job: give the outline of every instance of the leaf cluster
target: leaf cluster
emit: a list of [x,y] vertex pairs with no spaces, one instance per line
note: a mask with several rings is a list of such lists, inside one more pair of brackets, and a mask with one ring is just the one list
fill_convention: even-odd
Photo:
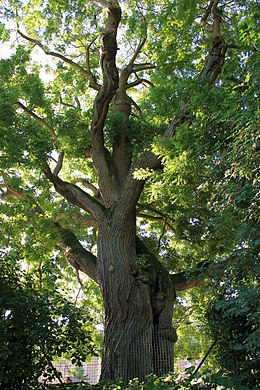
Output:
[[44,382],[59,376],[52,364],[53,358],[61,356],[68,356],[74,363],[79,364],[89,356],[95,353],[91,335],[91,325],[92,321],[89,315],[85,313],[59,294],[55,287],[40,288],[36,287],[34,274],[29,275],[20,269],[16,252],[10,252],[9,254],[1,253],[0,264],[0,329],[3,339],[0,350],[0,383],[2,389],[24,389],[37,388],[39,377],[42,376]]
[[222,370],[216,375],[221,385],[220,376],[226,377],[228,385],[240,389],[255,389],[258,383],[259,375],[259,328],[260,322],[259,309],[258,305],[260,292],[256,276],[260,272],[254,255],[247,253],[246,257],[238,259],[235,269],[229,270],[229,274],[222,286],[218,288],[217,294],[208,307],[206,315],[211,336],[216,340],[215,354],[215,358]]

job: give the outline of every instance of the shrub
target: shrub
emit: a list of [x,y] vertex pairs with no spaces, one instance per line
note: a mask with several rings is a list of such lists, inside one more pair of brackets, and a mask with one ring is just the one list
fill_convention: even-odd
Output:
[[33,284],[33,277],[25,274],[17,265],[16,255],[10,255],[0,254],[0,332],[1,336],[0,357],[0,386],[2,390],[31,389],[40,389],[38,379],[42,375],[44,382],[59,376],[52,364],[53,358],[67,353],[75,364],[85,360],[87,356],[94,353],[90,331],[86,329],[86,325],[91,323],[91,319],[85,314],[65,299],[55,290],[36,289]]

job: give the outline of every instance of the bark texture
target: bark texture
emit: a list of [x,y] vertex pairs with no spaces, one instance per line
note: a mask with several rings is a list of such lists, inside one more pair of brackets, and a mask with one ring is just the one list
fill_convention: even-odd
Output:
[[106,221],[103,228],[101,227],[99,232],[98,259],[98,271],[105,307],[105,335],[101,378],[112,379],[122,378],[128,380],[134,377],[144,378],[147,374],[152,372],[159,375],[173,370],[173,343],[177,339],[171,325],[172,319],[173,304],[175,297],[175,293],[172,282],[167,272],[158,261],[149,252],[139,239],[136,243],[135,220],[134,216],[127,222],[112,218]]
[[[71,203],[92,216],[98,231],[97,257],[85,250],[74,234],[65,229],[59,224],[55,225],[60,237],[59,244],[69,262],[78,270],[83,271],[99,284],[103,295],[105,312],[105,332],[101,379],[121,379],[127,380],[137,377],[143,379],[149,373],[161,375],[173,370],[173,360],[174,356],[173,345],[177,338],[172,325],[173,306],[177,291],[200,284],[199,271],[193,273],[191,278],[187,278],[185,273],[171,276],[164,267],[136,236],[136,206],[142,192],[145,181],[135,179],[133,174],[136,169],[145,168],[156,170],[162,167],[161,159],[151,152],[146,153],[136,162],[132,163],[131,136],[129,129],[129,117],[133,107],[139,109],[127,93],[128,89],[148,81],[138,77],[138,72],[153,68],[152,64],[137,64],[136,59],[145,44],[146,36],[142,39],[128,64],[120,73],[116,65],[117,43],[117,30],[121,16],[121,11],[117,0],[93,0],[107,11],[107,21],[101,38],[100,61],[103,79],[102,85],[97,84],[89,68],[85,72],[90,81],[98,92],[94,102],[91,129],[91,146],[90,151],[97,178],[98,188],[92,186],[93,197],[77,186],[78,180],[71,183],[62,180],[58,175],[62,166],[62,156],[53,172],[47,165],[42,169],[47,179],[54,184],[55,190]],[[213,83],[220,73],[225,57],[227,46],[220,32],[221,16],[217,0],[211,0],[201,22],[207,25],[207,20],[212,14],[213,22],[213,34],[211,48],[202,71],[201,80],[206,79]],[[114,137],[111,151],[107,149],[104,140],[104,125],[110,105],[122,118],[122,128]],[[163,135],[164,139],[174,137],[181,123],[191,123],[193,114],[185,111],[180,118],[172,121]],[[53,133],[52,129],[37,116],[20,103],[22,109]],[[43,47],[37,40],[36,45]]]

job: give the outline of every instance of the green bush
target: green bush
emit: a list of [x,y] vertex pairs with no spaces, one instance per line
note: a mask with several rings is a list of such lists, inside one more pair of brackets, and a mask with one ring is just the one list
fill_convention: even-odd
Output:
[[43,288],[37,290],[34,285],[33,275],[28,276],[18,267],[16,254],[6,255],[2,253],[0,257],[0,332],[1,336],[0,355],[0,389],[5,390],[38,389],[42,387],[38,382],[40,376],[46,381],[59,376],[52,364],[53,358],[65,354],[71,358],[74,364],[86,360],[87,356],[94,353],[90,331],[86,329],[86,325],[91,323],[91,319],[59,294],[56,290],[47,291]]
[[260,326],[259,306],[260,290],[257,280],[257,260],[254,254],[247,251],[247,257],[238,257],[235,265],[230,268],[227,273],[227,278],[219,288],[216,296],[209,306],[207,313],[207,317],[211,335],[216,341],[216,345],[214,349],[216,360],[221,368],[219,372],[213,375],[213,380],[217,383],[225,388],[233,388],[239,390],[257,389],[260,375],[259,369],[260,347]]

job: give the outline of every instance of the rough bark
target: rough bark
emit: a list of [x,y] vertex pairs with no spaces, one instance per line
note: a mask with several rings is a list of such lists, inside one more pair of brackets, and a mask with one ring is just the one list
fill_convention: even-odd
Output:
[[105,335],[101,378],[112,379],[122,378],[126,381],[136,376],[143,380],[146,374],[153,372],[159,375],[173,370],[173,342],[177,340],[175,333],[171,326],[173,306],[175,295],[174,288],[168,273],[157,260],[151,256],[140,241],[136,243],[135,224],[134,214],[127,223],[119,221],[117,217],[107,219],[105,225],[100,227],[98,247],[98,271],[102,294],[104,299],[105,315]]
[[[104,300],[105,314],[105,335],[102,366],[102,378],[114,379],[123,378],[127,380],[131,378],[133,374],[140,376],[140,373],[151,371],[151,362],[149,348],[145,345],[149,339],[149,331],[152,325],[152,315],[148,285],[135,277],[137,273],[135,246],[135,228],[133,221],[126,226],[113,218],[108,218],[104,226],[101,226],[99,231],[98,254],[98,267],[101,289]],[[137,363],[136,354],[144,357],[145,368]]]

